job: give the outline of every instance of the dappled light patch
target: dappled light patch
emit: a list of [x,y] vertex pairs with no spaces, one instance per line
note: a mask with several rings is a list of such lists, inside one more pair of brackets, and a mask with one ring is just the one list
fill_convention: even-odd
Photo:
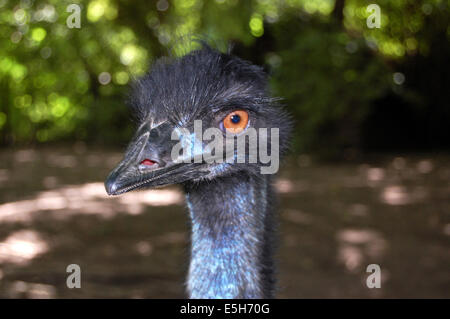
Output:
[[390,205],[403,205],[408,204],[412,202],[412,198],[410,194],[407,192],[405,187],[397,185],[393,185],[395,186],[389,186],[385,188],[382,192],[382,201]]
[[5,169],[0,169],[0,183],[2,183],[8,181],[9,177],[9,172]]
[[39,233],[33,230],[21,230],[11,234],[7,238],[0,242],[0,264],[11,263],[24,266],[34,258],[48,251],[49,247],[46,241],[42,239]]
[[40,283],[34,283],[22,281],[15,281],[10,285],[8,290],[9,294],[8,298],[18,298],[41,299],[48,299],[56,297],[56,289],[54,286]]
[[416,187],[409,192],[405,186],[397,185],[386,186],[382,191],[381,196],[382,201],[387,204],[392,205],[404,205],[411,204],[417,202],[423,201],[427,196],[427,191],[422,187]]
[[363,264],[364,260],[362,252],[360,248],[354,246],[348,245],[344,245],[339,248],[338,257],[339,261],[343,263],[345,265],[346,269],[350,271],[354,271],[360,267]]
[[89,183],[76,186],[65,186],[57,189],[41,192],[32,198],[8,203],[0,205],[0,222],[24,222],[32,220],[37,213],[44,211],[51,211],[59,213],[54,218],[63,219],[78,214],[92,214],[104,217],[111,217],[121,213],[126,213],[134,215],[142,213],[146,206],[153,206],[180,205],[183,201],[183,196],[180,191],[175,189],[147,190],[139,192],[125,194],[119,197],[108,197],[105,191],[103,183],[98,182],[96,183]]
[[155,190],[140,192],[129,193],[124,196],[119,197],[119,202],[126,205],[132,205],[138,203],[143,205],[158,206],[164,206],[178,204],[182,204],[184,198],[181,192],[171,189],[163,189],[159,190]]
[[15,152],[14,156],[14,160],[19,163],[33,162],[34,161],[37,159],[37,155],[36,151],[29,149],[23,149],[25,150],[20,150]]
[[443,228],[443,232],[446,236],[450,236],[450,224],[446,224]]
[[147,241],[139,241],[135,246],[136,251],[141,255],[145,256],[149,256],[152,252],[153,251],[153,247],[151,243]]
[[367,171],[367,178],[369,185],[373,185],[377,182],[378,182],[382,181],[385,177],[385,170],[381,168],[372,167],[374,168],[369,168]]
[[291,192],[294,190],[294,186],[292,182],[288,180],[283,179],[279,179],[276,183],[275,185],[278,192],[282,193],[286,193]]
[[305,191],[307,189],[307,185],[302,181],[293,181],[288,179],[282,178],[280,178],[276,180],[275,184],[275,188],[277,192],[282,193],[296,193]]
[[434,166],[432,161],[428,159],[424,160],[422,160],[418,162],[416,167],[417,167],[418,172],[425,174],[429,173],[433,170]]
[[343,264],[348,271],[353,272],[361,271],[361,267],[365,266],[370,263],[370,260],[380,259],[384,254],[388,247],[386,241],[381,233],[370,229],[345,229],[338,231],[336,238],[338,242],[338,253],[337,258],[339,262]]

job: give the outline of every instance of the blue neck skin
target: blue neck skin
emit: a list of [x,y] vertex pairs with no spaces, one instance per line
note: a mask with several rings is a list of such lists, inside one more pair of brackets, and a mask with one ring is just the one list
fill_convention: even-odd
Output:
[[185,185],[186,194],[192,225],[192,236],[191,259],[188,280],[188,291],[191,298],[271,298],[273,287],[271,241],[271,230],[274,226],[272,222],[271,205],[272,201],[269,177],[252,177],[244,175],[218,178],[209,182]]

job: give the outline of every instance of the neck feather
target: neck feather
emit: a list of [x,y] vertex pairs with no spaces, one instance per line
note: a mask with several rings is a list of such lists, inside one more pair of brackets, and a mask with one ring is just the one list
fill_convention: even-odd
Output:
[[235,176],[217,178],[212,181],[186,185],[187,202],[192,223],[192,236],[191,259],[188,280],[188,290],[191,298],[271,298],[273,288],[271,231],[274,227],[272,219],[272,194],[269,177]]

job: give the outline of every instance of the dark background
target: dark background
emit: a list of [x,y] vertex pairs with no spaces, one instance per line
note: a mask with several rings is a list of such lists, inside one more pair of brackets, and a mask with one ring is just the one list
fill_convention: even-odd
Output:
[[[276,185],[280,198],[280,297],[449,297],[450,177],[450,83],[450,2],[442,0],[415,1],[315,0],[226,0],[128,1],[118,0],[66,1],[0,0],[0,297],[183,297],[183,283],[188,260],[188,226],[181,192],[177,187],[129,194],[113,199],[107,198],[101,182],[118,161],[135,127],[124,101],[130,82],[145,73],[156,58],[166,55],[180,56],[193,48],[191,38],[200,37],[222,51],[231,46],[233,53],[264,67],[270,75],[273,94],[280,97],[295,120],[293,145]],[[83,270],[82,289],[70,290],[65,285],[66,265],[77,262]],[[365,267],[371,263],[381,264],[383,283],[381,289],[367,289]],[[77,2],[81,8],[81,29],[66,27],[67,5]],[[371,2],[381,7],[381,27],[370,29],[366,23]]]

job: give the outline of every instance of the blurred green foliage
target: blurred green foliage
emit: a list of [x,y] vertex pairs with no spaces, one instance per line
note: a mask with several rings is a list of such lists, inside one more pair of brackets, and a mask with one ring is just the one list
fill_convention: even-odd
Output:
[[[326,149],[332,151],[344,147],[359,147],[361,126],[375,105],[374,101],[392,93],[410,98],[412,104],[424,102],[420,92],[412,94],[404,82],[404,74],[399,71],[404,63],[431,55],[436,37],[443,34],[447,47],[450,38],[449,15],[450,0],[401,0],[395,1],[335,0],[255,0],[249,1],[227,0],[167,0],[132,2],[121,0],[62,1],[50,0],[0,0],[0,145],[42,142],[80,140],[121,145],[127,141],[132,131],[130,117],[123,101],[129,82],[145,73],[153,60],[168,53],[179,55],[187,51],[190,45],[181,40],[196,35],[204,36],[222,49],[230,43],[236,43],[236,52],[253,61],[266,65],[272,75],[272,86],[275,94],[285,98],[285,103],[297,122],[295,137],[296,150]],[[381,9],[381,28],[369,29],[366,24],[369,3],[377,3]],[[73,3],[81,6],[81,28],[67,28],[66,21],[70,14],[66,8]]]
[[[380,58],[373,56],[362,38],[353,38],[337,27],[327,31],[328,24],[308,22],[304,23],[295,19],[286,22],[276,27],[274,34],[278,47],[285,48],[278,51],[277,55],[269,56],[269,61],[282,61],[282,65],[275,67],[273,82],[274,89],[281,96],[286,97],[286,102],[299,124],[296,142],[299,149],[309,149],[314,148],[325,153],[334,153],[337,148],[355,146],[359,144],[358,138],[359,126],[367,115],[373,100],[379,97],[389,89],[392,76],[386,66]],[[292,36],[297,31],[298,37],[292,38]]]

